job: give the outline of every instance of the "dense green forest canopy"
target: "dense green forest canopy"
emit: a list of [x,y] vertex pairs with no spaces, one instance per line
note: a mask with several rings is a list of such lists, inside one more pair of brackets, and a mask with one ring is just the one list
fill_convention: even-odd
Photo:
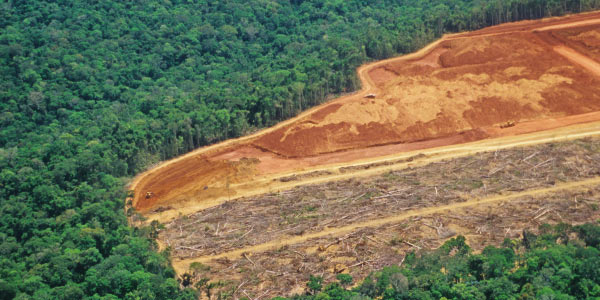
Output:
[[123,211],[124,187],[129,177],[152,164],[198,147],[267,126],[323,101],[330,95],[358,89],[355,68],[365,62],[415,50],[445,32],[475,29],[502,22],[589,10],[600,6],[600,0],[513,0],[507,1],[435,0],[346,0],[285,1],[281,0],[170,1],[166,0],[113,1],[22,1],[6,0],[0,6],[0,298],[35,299],[188,299],[196,297],[193,290],[181,290],[168,263],[168,253],[157,254],[153,240],[155,228],[129,228]]
[[501,248],[488,246],[480,254],[474,254],[462,236],[449,240],[439,249],[417,255],[413,252],[407,255],[402,267],[392,266],[373,273],[357,286],[351,289],[352,279],[348,274],[339,274],[336,282],[324,284],[322,278],[311,276],[307,286],[307,294],[295,296],[292,300],[364,300],[375,299],[386,300],[467,299],[478,300],[490,299],[499,300],[518,299],[523,300],[544,299],[567,300],[600,299],[600,225],[592,223],[573,227],[566,224],[551,225],[541,225],[539,236],[525,231],[521,240],[506,240]]

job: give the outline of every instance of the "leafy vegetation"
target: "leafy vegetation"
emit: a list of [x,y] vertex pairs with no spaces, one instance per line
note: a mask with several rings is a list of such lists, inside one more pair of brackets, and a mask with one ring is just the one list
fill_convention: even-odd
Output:
[[[351,289],[345,288],[352,279],[349,275],[337,276],[338,282],[323,284],[322,278],[311,276],[306,295],[300,295],[290,298],[296,300],[329,299],[379,299],[383,300],[418,299],[589,299],[599,299],[600,292],[600,224],[587,224],[573,227],[565,224],[554,225],[541,225],[539,237],[525,231],[523,239],[518,241],[507,239],[502,247],[487,246],[480,254],[473,254],[462,236],[449,240],[437,250],[424,253],[419,257],[414,253],[408,254],[402,267],[392,266],[372,274],[359,285]],[[275,298],[281,300],[286,298]]]
[[152,164],[188,151],[196,147],[243,134],[294,115],[299,111],[319,103],[329,95],[358,89],[354,69],[363,62],[414,50],[447,31],[474,29],[506,21],[533,18],[591,9],[600,5],[598,0],[564,1],[527,0],[501,1],[446,0],[442,1],[366,1],[350,0],[278,1],[272,0],[174,1],[82,1],[62,0],[58,1],[2,1],[0,9],[0,296],[9,299],[190,299],[195,297],[193,290],[181,290],[168,261],[168,253],[155,253],[154,228],[129,228],[123,211],[124,187],[127,178]]

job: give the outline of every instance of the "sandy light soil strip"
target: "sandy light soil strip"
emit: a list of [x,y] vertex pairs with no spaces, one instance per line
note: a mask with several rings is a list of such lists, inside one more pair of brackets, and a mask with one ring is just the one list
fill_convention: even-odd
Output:
[[353,224],[339,228],[330,228],[323,231],[281,240],[277,240],[262,244],[219,254],[215,255],[183,260],[177,260],[173,261],[174,268],[180,273],[188,269],[190,264],[194,262],[206,262],[217,259],[224,258],[237,258],[245,253],[260,252],[278,248],[284,246],[304,242],[311,239],[327,236],[337,236],[345,234],[361,228],[381,226],[391,223],[396,223],[412,217],[432,214],[450,210],[498,202],[508,201],[525,196],[534,196],[546,194],[564,190],[576,189],[588,186],[600,184],[600,176],[595,178],[579,181],[558,184],[554,187],[539,189],[529,190],[521,192],[495,196],[479,199],[470,199],[464,202],[450,204],[450,205],[426,208],[390,217],[372,220]]
[[563,45],[561,45],[553,48],[554,51],[563,56],[573,63],[574,63],[582,67],[591,72],[595,75],[600,77],[600,64],[594,60],[578,52],[573,49]]
[[590,20],[587,20],[562,24],[554,25],[543,27],[533,30],[535,32],[547,31],[564,29],[578,27],[600,24],[600,19],[594,19]]

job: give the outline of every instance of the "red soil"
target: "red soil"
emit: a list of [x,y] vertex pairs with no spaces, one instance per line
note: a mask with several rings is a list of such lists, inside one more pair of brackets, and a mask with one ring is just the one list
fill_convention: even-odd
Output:
[[[600,110],[600,103],[597,96],[600,92],[600,81],[592,60],[562,45],[558,46],[539,36],[547,33],[517,32],[512,34],[454,39],[446,41],[420,60],[392,62],[372,69],[368,73],[378,91],[376,99],[366,99],[358,97],[348,100],[344,104],[334,103],[296,122],[278,129],[257,139],[253,144],[258,147],[291,158],[296,158],[390,143],[407,143],[447,136],[481,127],[492,126],[509,121],[516,122],[585,113]],[[573,63],[585,68],[574,68]]]
[[600,26],[596,25],[588,26],[581,28],[575,28],[554,32],[554,36],[573,49],[582,54],[597,61],[600,61]]
[[[153,208],[169,206],[218,197],[230,193],[229,184],[252,181],[257,176],[327,164],[347,162],[401,152],[472,141],[492,137],[532,132],[578,123],[600,120],[600,37],[595,40],[600,24],[600,12],[559,18],[512,23],[447,37],[418,54],[377,62],[358,69],[364,88],[356,94],[339,98],[256,135],[210,147],[184,157],[141,175],[132,186],[135,191],[134,206],[143,213],[150,212]],[[500,129],[506,122],[516,122],[516,126]],[[375,99],[363,98],[368,93],[376,94]],[[148,199],[143,196],[149,191],[156,195]]]

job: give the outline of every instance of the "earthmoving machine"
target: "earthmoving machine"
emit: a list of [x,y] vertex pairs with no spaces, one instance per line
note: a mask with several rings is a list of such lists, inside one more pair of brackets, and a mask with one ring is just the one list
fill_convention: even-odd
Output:
[[512,127],[516,125],[516,122],[511,120],[512,121],[507,121],[507,122],[501,125],[500,124],[500,128],[503,128],[501,129]]

